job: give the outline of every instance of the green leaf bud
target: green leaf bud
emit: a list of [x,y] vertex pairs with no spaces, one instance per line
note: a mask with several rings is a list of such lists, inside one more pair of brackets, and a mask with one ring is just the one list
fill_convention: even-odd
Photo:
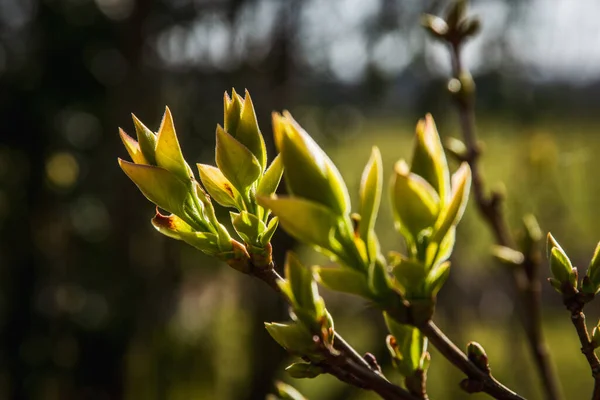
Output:
[[391,195],[396,227],[402,233],[415,241],[421,232],[434,224],[438,216],[440,208],[440,198],[430,184],[424,179],[419,176],[409,172],[408,166],[405,162],[401,161],[396,163],[395,170],[392,180],[392,186]]
[[245,92],[245,98],[242,98],[233,88],[231,99],[226,92],[224,98],[224,130],[250,151],[254,155],[261,167],[262,172],[266,167],[266,160],[267,160],[265,143],[259,128],[253,104],[247,89]]
[[273,126],[276,145],[283,160],[285,181],[289,192],[295,196],[309,200],[327,207],[336,215],[340,216],[349,214],[350,202],[346,186],[339,172],[333,163],[321,148],[316,143],[292,117],[287,111],[282,114],[273,113]]
[[467,353],[468,359],[478,367],[482,371],[489,374],[491,371],[489,366],[488,357],[483,347],[479,343],[475,342],[469,342],[467,345]]

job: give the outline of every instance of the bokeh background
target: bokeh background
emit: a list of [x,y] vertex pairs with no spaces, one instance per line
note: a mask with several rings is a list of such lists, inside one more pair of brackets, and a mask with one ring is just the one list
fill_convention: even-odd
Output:
[[[270,110],[288,109],[330,153],[354,193],[373,144],[382,148],[388,179],[394,160],[409,156],[415,123],[426,112],[432,112],[443,137],[460,136],[455,111],[445,89],[450,61],[444,47],[430,40],[419,25],[420,13],[443,11],[446,1],[393,0],[1,0],[0,15],[0,398],[44,400],[97,399],[263,399],[277,378],[293,383],[310,399],[373,399],[370,394],[349,388],[328,377],[292,382],[282,370],[292,360],[267,335],[262,322],[286,320],[285,304],[260,283],[155,232],[149,222],[154,210],[117,166],[116,158],[127,156],[116,133],[119,126],[132,133],[131,111],[156,130],[166,104],[171,107],[187,161],[211,163],[214,156],[214,129],[222,120],[222,97],[225,90],[249,88],[272,156]],[[585,269],[600,235],[599,119],[600,89],[600,3],[594,0],[473,0],[472,9],[483,21],[483,33],[467,47],[465,58],[478,83],[478,132],[485,145],[483,168],[489,186],[505,188],[510,225],[518,230],[522,214],[535,213],[544,231],[553,230],[576,264]],[[476,339],[488,350],[495,375],[530,399],[543,398],[517,319],[519,308],[508,272],[488,256],[492,238],[471,205],[460,227],[451,279],[442,292],[436,320],[459,345]],[[565,310],[549,285],[542,285],[546,334],[565,395],[570,399],[588,398],[593,382]],[[383,345],[385,334],[378,311],[351,297],[324,292],[339,331],[361,352],[372,351],[387,370],[391,364]],[[461,376],[433,349],[428,392],[434,400],[467,398],[456,388]],[[386,250],[402,248],[386,203],[377,225]],[[306,263],[322,262],[312,251],[299,247],[281,231],[277,233],[274,246],[279,263],[287,249],[296,248]],[[599,305],[591,304],[588,314],[590,324],[597,322]]]

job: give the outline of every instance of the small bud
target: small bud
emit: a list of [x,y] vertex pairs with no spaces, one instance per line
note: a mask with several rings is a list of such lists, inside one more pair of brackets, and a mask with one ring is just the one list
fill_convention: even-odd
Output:
[[474,363],[479,369],[489,374],[491,370],[490,369],[487,355],[483,347],[479,343],[475,342],[469,342],[467,346],[467,355],[470,361]]
[[[461,162],[466,160],[468,154],[468,150],[464,142],[456,138],[449,137],[444,141],[444,146],[445,150],[449,153],[457,160]],[[449,84],[449,90],[450,88],[450,82]]]
[[480,32],[481,28],[481,21],[477,18],[470,18],[463,21],[459,24],[458,29],[460,36],[464,38],[469,38],[475,36]]
[[508,265],[517,266],[522,264],[524,260],[524,254],[509,247],[497,245],[493,245],[491,251],[493,256],[503,263]]
[[446,22],[442,18],[429,14],[425,14],[420,21],[422,25],[434,38],[444,40],[448,32],[448,26]]
[[450,7],[447,12],[445,20],[451,30],[455,30],[460,22],[463,21],[466,15],[467,4],[466,0],[456,0]]
[[562,252],[556,247],[551,250],[550,265],[551,271],[555,279],[561,282],[566,282],[571,280],[571,277],[573,268],[568,258],[565,253]]
[[548,234],[547,241],[547,245],[549,253],[550,263],[550,267],[553,277],[562,284],[569,282],[575,287],[577,287],[577,270],[573,268],[571,262],[565,252],[551,234]]
[[600,320],[597,325],[593,328],[591,338],[592,345],[596,348],[600,347]]
[[595,250],[589,266],[587,271],[587,275],[589,278],[590,282],[594,288],[593,294],[597,293],[600,288],[600,243],[598,243]]

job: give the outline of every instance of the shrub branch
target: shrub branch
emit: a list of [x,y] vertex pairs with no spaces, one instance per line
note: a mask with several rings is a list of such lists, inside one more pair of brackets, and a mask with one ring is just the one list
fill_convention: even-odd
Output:
[[[340,353],[337,355],[324,351],[325,360],[314,364],[320,367],[325,371],[342,381],[360,388],[374,391],[382,398],[388,400],[420,400],[404,389],[388,381],[382,373],[370,365],[365,358],[361,357],[357,351],[336,331],[335,335],[334,348]],[[279,293],[282,293],[278,283],[284,279],[275,271],[273,264],[271,267],[266,269],[253,268],[252,275],[263,281],[274,290]]]
[[594,381],[594,387],[592,396],[592,400],[600,400],[600,360],[595,353],[595,347],[588,332],[585,320],[586,318],[583,312],[584,306],[588,300],[584,294],[569,286],[565,285],[565,290],[563,293],[563,300],[566,307],[571,312],[571,320],[576,330],[581,346],[581,351],[584,355],[590,367]]
[[[460,124],[466,151],[461,161],[465,161],[469,164],[472,174],[472,188],[479,213],[488,225],[498,245],[515,249],[515,242],[512,236],[502,209],[502,195],[498,192],[485,193],[484,182],[479,164],[481,149],[477,141],[475,126],[475,89],[470,74],[463,68],[461,52],[465,37],[459,37],[447,41],[450,48],[453,78],[459,82],[461,88],[455,96]],[[537,248],[525,255],[521,264],[513,269],[513,278],[521,299],[522,306],[521,313],[521,323],[526,334],[527,340],[543,383],[547,398],[551,400],[556,400],[560,398],[558,385],[542,332],[541,305],[541,294],[539,278],[539,271],[541,259],[541,251]]]

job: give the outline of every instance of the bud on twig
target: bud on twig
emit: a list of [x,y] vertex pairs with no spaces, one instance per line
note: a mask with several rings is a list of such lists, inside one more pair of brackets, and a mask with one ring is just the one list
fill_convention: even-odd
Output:
[[467,355],[470,361],[474,363],[478,368],[488,374],[491,372],[489,365],[487,354],[483,348],[479,343],[475,342],[469,342],[467,345]]

